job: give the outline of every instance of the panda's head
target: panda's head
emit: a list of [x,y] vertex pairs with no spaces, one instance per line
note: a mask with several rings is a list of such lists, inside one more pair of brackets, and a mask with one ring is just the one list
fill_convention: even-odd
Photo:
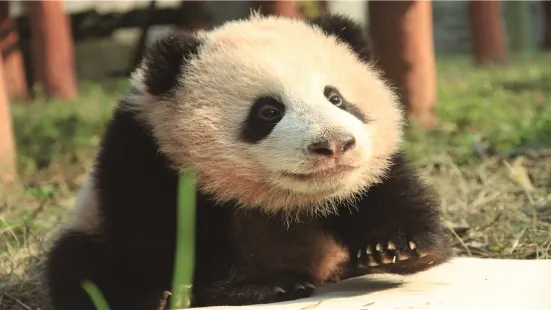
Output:
[[142,65],[131,78],[135,97],[128,100],[127,107],[136,111],[142,120],[151,126],[162,151],[166,153],[178,169],[193,167],[197,174],[198,186],[222,202],[232,201],[245,208],[261,207],[268,211],[329,213],[337,202],[347,202],[369,186],[380,180],[389,164],[389,160],[400,144],[402,115],[397,98],[368,61],[368,48],[357,25],[341,16],[326,16],[307,22],[278,17],[264,17],[254,14],[246,20],[233,21],[211,31],[195,33],[180,32],[172,34],[151,47]]

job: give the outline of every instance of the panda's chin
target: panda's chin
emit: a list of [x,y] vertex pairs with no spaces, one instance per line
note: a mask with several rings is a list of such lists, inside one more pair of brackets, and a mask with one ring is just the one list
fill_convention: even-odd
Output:
[[360,168],[351,167],[342,167],[338,169],[331,169],[307,173],[297,173],[281,172],[277,182],[279,187],[298,194],[332,195],[334,193],[340,192],[347,188],[351,185],[359,181]]
[[338,167],[322,170],[304,173],[286,172],[285,171],[281,173],[283,177],[299,181],[310,182],[329,182],[337,180],[343,177],[357,169],[357,167],[345,166],[343,167]]

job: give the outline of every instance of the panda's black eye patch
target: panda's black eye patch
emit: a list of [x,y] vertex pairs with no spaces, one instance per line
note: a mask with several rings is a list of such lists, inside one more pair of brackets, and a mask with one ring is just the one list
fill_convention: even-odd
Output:
[[254,102],[247,118],[243,124],[241,135],[242,140],[251,143],[256,143],[267,137],[278,123],[283,117],[285,113],[285,105],[275,98],[268,96],[257,98]]
[[328,100],[332,104],[348,112],[356,117],[366,124],[367,119],[355,105],[349,102],[347,102],[337,88],[333,86],[326,86],[324,89],[324,95]]

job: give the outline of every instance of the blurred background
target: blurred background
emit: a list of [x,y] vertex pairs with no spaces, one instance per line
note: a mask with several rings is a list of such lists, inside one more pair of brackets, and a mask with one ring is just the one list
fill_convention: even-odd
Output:
[[491,258],[548,259],[551,252],[551,1],[166,1],[2,1],[0,5],[0,211],[0,309],[34,309],[40,305],[33,297],[37,290],[28,270],[72,205],[85,173],[91,166],[105,125],[128,84],[127,78],[142,56],[144,46],[175,28],[198,29],[215,27],[226,21],[246,17],[253,8],[264,14],[275,14],[304,19],[328,12],[345,14],[360,22],[371,39],[376,62],[399,91],[411,121],[405,147],[429,182],[435,185],[441,196],[445,222],[454,236],[456,255]]

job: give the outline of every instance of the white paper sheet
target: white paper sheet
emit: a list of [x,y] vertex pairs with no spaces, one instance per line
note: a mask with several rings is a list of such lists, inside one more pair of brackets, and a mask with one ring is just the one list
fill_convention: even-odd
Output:
[[407,276],[385,275],[368,276],[351,279],[319,288],[314,296],[296,301],[259,305],[232,307],[207,307],[201,309],[222,309],[311,310],[365,310],[426,309],[460,309],[471,310],[480,309],[489,310],[493,309],[506,310],[551,310],[551,260],[505,260],[466,258],[455,258],[450,262],[418,274]]

